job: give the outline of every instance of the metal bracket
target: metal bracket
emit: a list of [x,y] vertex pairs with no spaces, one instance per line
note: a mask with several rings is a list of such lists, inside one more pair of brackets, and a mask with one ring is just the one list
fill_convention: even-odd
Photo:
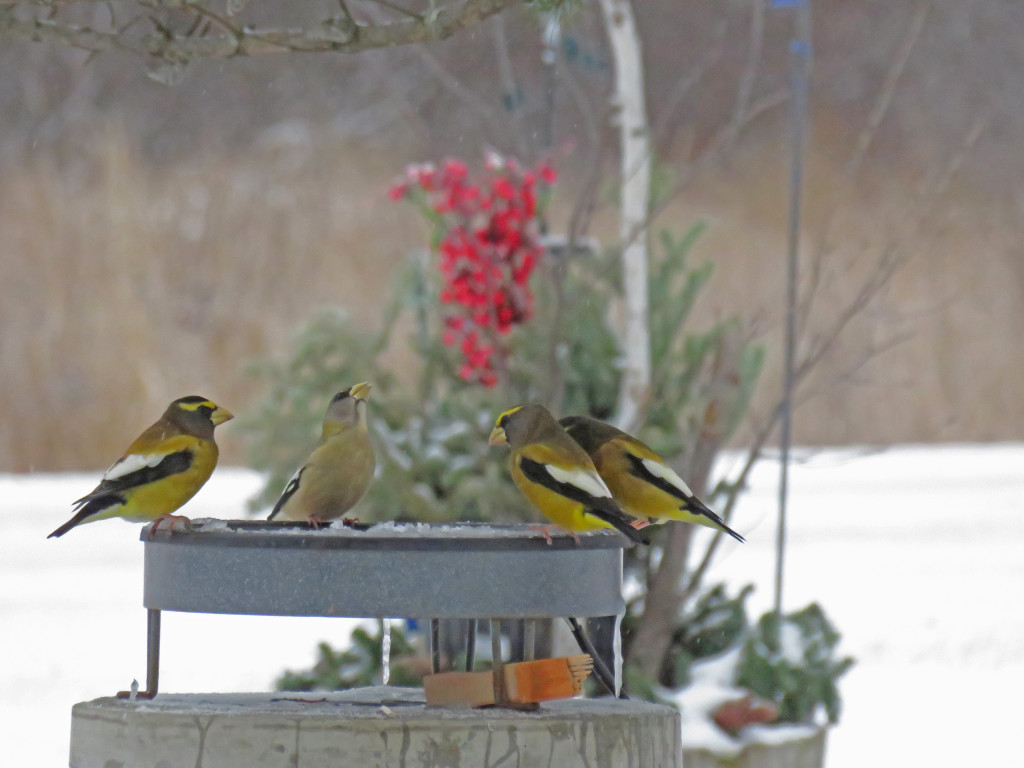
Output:
[[[147,609],[147,683],[145,691],[138,691],[134,693],[134,699],[152,699],[157,695],[159,682],[160,635],[161,627],[161,611],[157,609]],[[133,691],[119,691],[116,698],[133,699]]]

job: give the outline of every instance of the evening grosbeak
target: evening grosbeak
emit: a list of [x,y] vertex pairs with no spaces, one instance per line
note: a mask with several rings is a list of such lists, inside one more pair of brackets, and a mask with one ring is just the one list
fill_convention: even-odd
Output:
[[508,444],[511,449],[511,472],[513,480],[525,497],[555,525],[574,532],[614,527],[635,542],[648,544],[648,538],[631,526],[631,520],[613,500],[611,492],[601,479],[585,451],[571,439],[549,412],[540,404],[527,404],[512,408],[500,414],[489,438],[490,445]]
[[367,427],[367,399],[372,385],[362,382],[336,394],[327,408],[318,445],[291,478],[268,518],[310,522],[315,527],[324,522],[341,517],[361,499],[369,487],[375,468],[375,458]]
[[653,450],[636,438],[606,423],[584,416],[563,417],[559,422],[572,439],[582,447],[592,460],[599,474],[620,506],[631,515],[658,523],[674,520],[703,525],[726,533],[743,543],[744,538],[728,527],[722,519],[695,496],[685,482]]
[[123,456],[107,470],[98,486],[91,492],[74,503],[75,515],[47,537],[58,537],[80,524],[116,517],[135,522],[147,522],[161,519],[186,520],[172,514],[194,496],[210,477],[217,463],[219,452],[214,439],[214,427],[234,417],[229,411],[201,396],[186,396],[173,401],[159,420],[143,432],[129,447]]

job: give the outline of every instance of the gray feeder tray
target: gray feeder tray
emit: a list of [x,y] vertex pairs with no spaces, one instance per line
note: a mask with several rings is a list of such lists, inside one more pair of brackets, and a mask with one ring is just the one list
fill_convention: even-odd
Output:
[[[614,530],[581,534],[578,543],[568,534],[554,533],[550,544],[533,528],[523,525],[393,523],[347,526],[339,522],[315,531],[305,523],[200,519],[188,530],[144,527],[140,536],[145,545],[144,604],[148,611],[147,689],[136,695],[152,699],[158,687],[160,620],[162,610],[221,614],[430,619],[435,671],[438,663],[438,618],[495,619],[616,616],[624,612],[622,593],[622,550],[631,542]],[[476,623],[471,621],[466,664],[471,667]]]
[[523,525],[499,526],[476,524],[378,524],[358,530],[337,523],[317,531],[295,523],[195,520],[192,531],[158,530],[151,540],[144,528],[145,556],[144,606],[158,610],[255,615],[430,618],[527,618],[616,615],[622,612],[622,549],[629,542],[614,530],[581,535],[579,545],[568,535],[554,535],[550,546],[537,531]]

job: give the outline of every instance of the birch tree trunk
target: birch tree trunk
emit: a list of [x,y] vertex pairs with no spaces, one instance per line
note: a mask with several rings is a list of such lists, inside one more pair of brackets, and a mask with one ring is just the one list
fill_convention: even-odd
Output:
[[624,314],[620,335],[620,346],[624,355],[624,367],[614,421],[617,426],[628,431],[635,430],[641,423],[650,394],[651,370],[648,310],[648,253],[647,220],[650,198],[651,159],[648,120],[645,106],[642,50],[630,0],[599,0],[613,56],[615,76],[614,114],[620,133],[621,170],[620,235],[622,251]]

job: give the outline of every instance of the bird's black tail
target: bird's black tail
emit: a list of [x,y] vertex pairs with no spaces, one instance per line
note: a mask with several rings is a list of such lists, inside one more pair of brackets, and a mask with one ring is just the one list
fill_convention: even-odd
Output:
[[60,537],[70,530],[83,522],[94,514],[95,510],[90,509],[88,505],[82,509],[73,517],[55,530],[49,534],[47,538]]
[[692,497],[689,501],[688,505],[681,506],[680,509],[701,515],[708,518],[714,524],[713,527],[728,534],[741,543],[745,543],[745,538],[730,528],[720,516],[714,512],[696,497]]
[[728,534],[738,541],[742,543],[746,541],[744,537],[733,530],[722,521],[719,518],[718,525],[720,530]]
[[73,528],[106,509],[116,504],[125,504],[125,499],[120,495],[106,493],[108,494],[89,495],[74,502],[76,513],[71,519],[49,534],[47,538],[60,537]]
[[602,514],[599,516],[632,541],[637,544],[650,545],[650,539],[647,535],[632,527],[626,518],[613,515]]

